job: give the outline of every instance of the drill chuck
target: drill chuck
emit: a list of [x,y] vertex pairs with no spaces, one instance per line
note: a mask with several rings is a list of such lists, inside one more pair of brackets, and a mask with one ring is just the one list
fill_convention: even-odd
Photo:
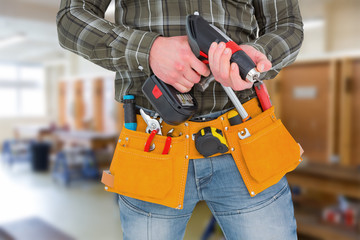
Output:
[[251,82],[254,83],[254,82],[259,81],[260,77],[260,72],[259,72],[254,68],[252,68],[247,74],[246,79]]

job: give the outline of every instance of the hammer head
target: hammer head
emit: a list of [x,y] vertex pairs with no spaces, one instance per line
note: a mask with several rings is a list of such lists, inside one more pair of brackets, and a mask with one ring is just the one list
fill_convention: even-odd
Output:
[[197,89],[202,92],[204,92],[208,87],[211,82],[215,80],[214,76],[212,74],[208,77],[204,78],[197,84],[196,85]]

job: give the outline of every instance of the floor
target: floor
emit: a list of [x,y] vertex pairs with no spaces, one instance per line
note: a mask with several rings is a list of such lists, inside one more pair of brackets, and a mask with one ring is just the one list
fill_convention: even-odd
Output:
[[[61,183],[53,181],[50,173],[34,173],[26,163],[22,163],[10,167],[0,163],[0,224],[7,223],[30,217],[37,217],[50,224],[56,228],[76,239],[83,240],[101,239],[108,240],[122,239],[118,208],[113,194],[104,191],[101,183],[94,181],[87,181],[81,180],[75,181],[67,188]],[[199,202],[189,222],[184,240],[199,240],[211,216],[206,204]],[[221,239],[219,236],[211,239]]]

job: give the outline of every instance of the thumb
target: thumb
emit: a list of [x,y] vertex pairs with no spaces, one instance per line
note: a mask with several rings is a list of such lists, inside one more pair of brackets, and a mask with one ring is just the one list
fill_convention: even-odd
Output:
[[259,72],[265,72],[270,70],[272,66],[271,62],[267,59],[260,59],[262,60],[258,61],[256,67]]

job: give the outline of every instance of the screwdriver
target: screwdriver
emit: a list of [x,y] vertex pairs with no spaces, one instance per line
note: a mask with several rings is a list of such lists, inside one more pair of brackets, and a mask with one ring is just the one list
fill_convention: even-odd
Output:
[[124,124],[125,128],[136,131],[137,127],[136,117],[135,106],[135,96],[133,95],[125,95],[123,96],[124,118]]

